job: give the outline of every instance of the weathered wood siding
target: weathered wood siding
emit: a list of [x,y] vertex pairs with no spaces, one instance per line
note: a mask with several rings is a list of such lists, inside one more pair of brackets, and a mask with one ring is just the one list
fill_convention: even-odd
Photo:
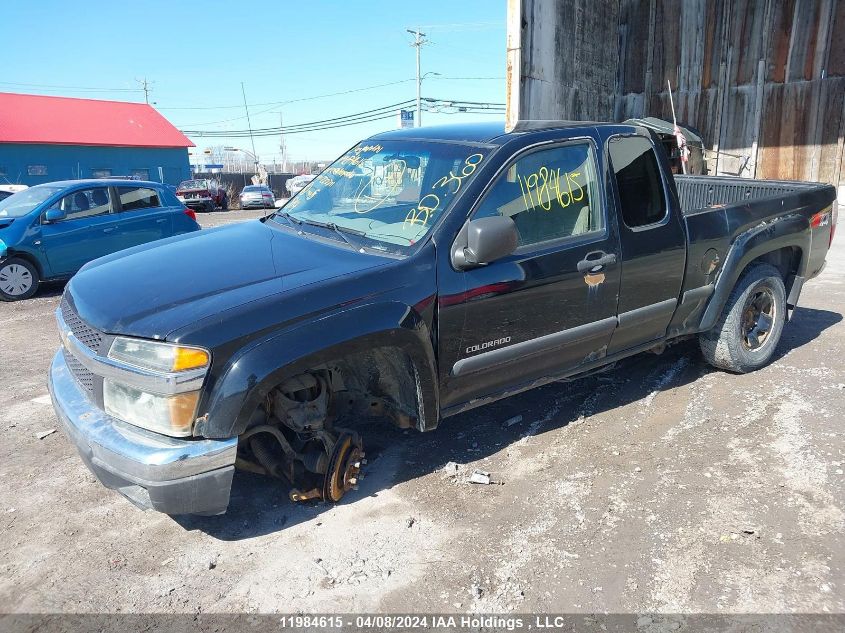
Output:
[[509,11],[520,11],[521,21],[509,20],[509,25],[520,25],[520,33],[509,32],[509,47],[519,45],[519,97],[511,99],[516,112],[509,112],[511,118],[623,120],[630,117],[653,116],[672,119],[666,80],[672,83],[678,120],[700,131],[707,145],[710,168],[720,174],[821,181],[845,186],[843,151],[845,131],[845,0],[566,0],[509,0]]

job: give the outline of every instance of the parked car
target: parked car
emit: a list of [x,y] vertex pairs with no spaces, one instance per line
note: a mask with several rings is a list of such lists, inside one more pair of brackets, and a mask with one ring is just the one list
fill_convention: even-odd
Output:
[[177,198],[186,206],[194,210],[210,212],[216,209],[228,210],[228,195],[226,190],[219,181],[212,179],[195,179],[181,182],[176,191]]
[[262,185],[251,185],[244,187],[239,198],[241,209],[256,208],[266,208],[264,209],[274,208],[275,204],[275,199],[273,194],[269,187]]
[[291,196],[293,196],[300,192],[307,184],[316,178],[316,175],[299,175],[289,179],[286,184],[286,186]]
[[[108,486],[130,497],[137,504],[172,514],[225,512],[235,465],[290,480],[292,500],[319,499],[337,501],[356,486],[364,460],[361,434],[370,415],[390,420],[399,427],[429,432],[447,417],[543,384],[590,372],[637,353],[697,336],[705,361],[730,372],[750,372],[769,363],[805,284],[822,270],[836,223],[836,191],[830,185],[699,176],[673,176],[659,138],[642,126],[531,121],[519,124],[512,134],[491,123],[392,131],[370,138],[345,154],[274,215],[101,258],[71,279],[56,315],[63,342],[51,365],[49,384],[57,414],[90,469]],[[342,426],[342,419],[357,422],[357,430]]]
[[0,201],[5,199],[16,193],[24,190],[28,188],[28,185],[19,185],[15,184],[11,185],[7,184],[0,184]]
[[29,188],[0,202],[0,300],[11,301],[25,299],[35,295],[40,282],[67,279],[90,261],[117,251],[163,238],[199,230],[194,212],[184,206],[161,184],[152,182],[108,180],[98,179],[47,183]]

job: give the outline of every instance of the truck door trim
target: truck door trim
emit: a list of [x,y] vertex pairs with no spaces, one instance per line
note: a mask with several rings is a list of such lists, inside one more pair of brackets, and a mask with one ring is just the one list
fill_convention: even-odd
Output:
[[671,298],[660,302],[648,305],[622,313],[618,315],[619,327],[623,328],[636,325],[636,324],[665,317],[673,313],[677,305],[677,299]]
[[616,316],[600,320],[510,345],[506,347],[491,350],[471,357],[458,360],[452,368],[452,375],[458,376],[490,368],[579,341],[608,334],[616,328],[617,322]]

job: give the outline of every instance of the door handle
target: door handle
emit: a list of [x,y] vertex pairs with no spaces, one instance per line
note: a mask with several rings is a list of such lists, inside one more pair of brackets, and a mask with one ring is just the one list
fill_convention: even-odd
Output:
[[110,233],[114,231],[115,231],[116,227],[108,227],[103,229],[103,233]]
[[156,223],[160,223],[158,224],[165,223],[167,220],[167,218],[161,218],[156,220]]
[[577,265],[578,272],[582,273],[597,272],[601,270],[604,266],[616,263],[617,259],[615,254],[611,253],[609,254],[600,251],[587,254],[584,260],[579,261]]

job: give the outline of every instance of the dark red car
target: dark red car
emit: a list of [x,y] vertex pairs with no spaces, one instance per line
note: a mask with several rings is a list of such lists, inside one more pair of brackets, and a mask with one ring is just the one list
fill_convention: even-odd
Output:
[[178,187],[176,193],[178,199],[189,208],[201,211],[214,211],[215,209],[228,210],[228,196],[226,190],[217,180],[210,179],[184,180]]

